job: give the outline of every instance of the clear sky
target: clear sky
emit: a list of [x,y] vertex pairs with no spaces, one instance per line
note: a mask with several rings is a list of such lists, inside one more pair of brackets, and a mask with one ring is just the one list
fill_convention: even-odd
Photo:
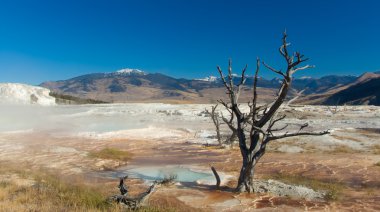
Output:
[[[282,61],[278,53],[282,32],[286,27],[292,47],[311,58],[310,63],[317,66],[313,69],[301,75],[317,77],[330,74],[347,75],[358,75],[366,71],[380,71],[380,1],[376,0],[252,0],[248,1],[200,0],[133,0],[0,0],[0,82],[20,82],[32,84],[38,84],[44,81],[64,79],[88,73],[99,72],[110,72],[123,68],[136,68],[149,72],[159,72],[176,77],[197,78],[217,74],[215,66],[220,65],[225,68],[229,57],[233,59],[234,71],[238,72],[246,63],[253,69],[257,56],[279,68]],[[268,78],[275,76],[264,70],[261,75]]]

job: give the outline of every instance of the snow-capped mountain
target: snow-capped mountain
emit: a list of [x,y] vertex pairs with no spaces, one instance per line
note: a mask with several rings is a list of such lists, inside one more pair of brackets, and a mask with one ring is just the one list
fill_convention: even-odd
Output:
[[303,76],[298,79],[312,79],[312,77],[308,76]]
[[26,104],[49,105],[55,105],[55,98],[49,95],[50,90],[42,87],[23,84],[17,83],[0,83],[0,104],[21,104],[28,105]]
[[218,78],[214,76],[211,76],[207,77],[198,79],[194,79],[196,80],[208,82],[213,82],[217,81]]
[[114,74],[129,75],[135,74],[138,75],[145,75],[147,74],[143,71],[138,69],[134,69],[126,68],[124,69],[122,69],[112,73]]

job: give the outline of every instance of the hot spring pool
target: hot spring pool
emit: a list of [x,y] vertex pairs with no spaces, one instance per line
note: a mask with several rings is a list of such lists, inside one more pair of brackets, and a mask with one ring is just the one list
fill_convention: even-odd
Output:
[[215,179],[210,169],[210,173],[192,170],[190,168],[179,166],[153,166],[149,167],[139,167],[127,169],[122,171],[120,170],[113,173],[113,177],[121,177],[127,175],[133,178],[139,178],[145,180],[152,181],[156,180],[160,180],[173,175],[177,176],[176,181],[181,182],[194,182],[199,180],[206,181],[214,181]]

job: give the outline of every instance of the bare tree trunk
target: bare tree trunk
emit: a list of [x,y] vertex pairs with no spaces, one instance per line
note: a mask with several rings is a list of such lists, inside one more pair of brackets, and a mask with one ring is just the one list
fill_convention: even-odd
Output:
[[219,125],[215,125],[216,127],[217,139],[220,147],[221,145],[222,147],[222,142],[221,138]]
[[240,174],[236,190],[239,192],[246,192],[250,193],[254,192],[253,183],[255,166],[254,162],[250,160],[249,162],[247,159],[243,159],[243,164],[241,168]]

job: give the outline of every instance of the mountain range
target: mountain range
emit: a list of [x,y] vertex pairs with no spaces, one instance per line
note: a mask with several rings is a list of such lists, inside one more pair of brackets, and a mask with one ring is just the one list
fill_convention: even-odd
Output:
[[[123,69],[118,71],[109,73],[96,73],[84,75],[65,80],[43,82],[40,86],[47,88],[56,93],[109,102],[160,102],[183,103],[213,103],[220,99],[226,97],[224,87],[221,79],[213,76],[207,77],[203,79],[193,79],[175,78],[159,73],[147,73],[137,69]],[[380,72],[366,73],[359,77],[353,76],[345,76],[331,75],[318,78],[313,78],[307,77],[293,79],[292,90],[290,97],[299,91],[304,90],[301,97],[296,101],[301,104],[372,104],[379,105],[380,77]],[[258,78],[258,87],[259,97],[261,102],[268,102],[274,98],[281,82],[279,78],[270,79]],[[249,100],[252,92],[253,77],[247,77],[246,86],[243,90],[240,98],[242,102]],[[235,76],[234,81],[239,82],[240,76]]]
[[327,90],[319,94],[315,94],[307,95],[299,99],[298,103],[310,104],[333,105],[380,105],[380,72],[373,72],[375,73],[368,72],[358,77],[352,82],[335,87]]

